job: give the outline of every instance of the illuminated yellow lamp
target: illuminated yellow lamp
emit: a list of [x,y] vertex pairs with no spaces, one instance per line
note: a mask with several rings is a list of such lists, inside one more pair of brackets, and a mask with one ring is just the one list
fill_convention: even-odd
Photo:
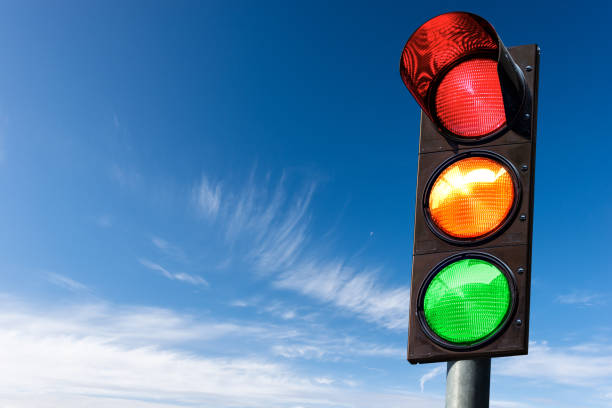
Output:
[[500,162],[491,158],[474,156],[455,161],[442,171],[433,184],[429,196],[429,211],[431,219],[436,226],[446,234],[452,237],[462,239],[472,239],[484,236],[497,229],[509,215],[515,199],[515,188],[513,180],[507,168]]

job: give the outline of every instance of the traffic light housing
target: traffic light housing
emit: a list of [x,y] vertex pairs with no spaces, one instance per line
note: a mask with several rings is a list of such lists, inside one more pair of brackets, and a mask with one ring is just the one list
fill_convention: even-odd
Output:
[[421,108],[421,123],[409,328],[408,361],[418,363],[527,354],[528,344],[531,250],[539,48],[535,44],[506,48],[493,28],[485,19],[470,13],[454,12],[440,15],[423,24],[406,43],[400,62],[401,77]]

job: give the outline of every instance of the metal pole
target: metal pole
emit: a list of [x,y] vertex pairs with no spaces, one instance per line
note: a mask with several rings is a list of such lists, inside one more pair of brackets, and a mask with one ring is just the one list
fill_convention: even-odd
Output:
[[490,376],[491,361],[489,357],[480,359],[452,361],[447,363],[446,402],[446,408],[489,408]]

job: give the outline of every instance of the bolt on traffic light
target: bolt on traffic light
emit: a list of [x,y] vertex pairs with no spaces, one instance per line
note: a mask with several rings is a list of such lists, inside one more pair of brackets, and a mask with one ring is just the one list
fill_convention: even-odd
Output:
[[408,361],[416,363],[526,354],[528,350],[528,333],[536,119],[539,49],[535,44],[506,48],[491,25],[481,17],[465,12],[452,12],[435,17],[418,28],[407,41],[400,60],[400,72],[402,80],[422,109],[410,310]]

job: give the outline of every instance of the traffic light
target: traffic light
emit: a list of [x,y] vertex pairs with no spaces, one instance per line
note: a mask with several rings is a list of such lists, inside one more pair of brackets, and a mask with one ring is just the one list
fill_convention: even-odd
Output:
[[404,83],[421,107],[421,121],[409,327],[408,360],[412,363],[420,363],[527,354],[528,344],[531,248],[539,49],[535,44],[506,48],[491,25],[479,16],[464,12],[453,12],[440,15],[428,21],[415,31],[405,45],[400,62],[400,73]]

